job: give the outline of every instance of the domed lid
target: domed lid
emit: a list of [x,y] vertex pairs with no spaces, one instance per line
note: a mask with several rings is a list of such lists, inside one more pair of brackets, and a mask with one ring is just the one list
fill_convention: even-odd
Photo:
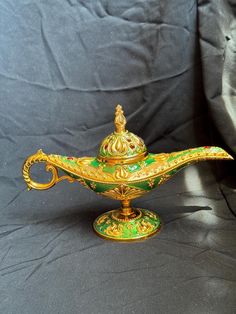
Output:
[[147,149],[142,139],[141,138],[125,129],[126,121],[123,110],[121,105],[117,105],[116,109],[114,122],[115,124],[115,131],[106,137],[105,137],[100,146],[98,158],[99,161],[105,161],[111,163],[131,163],[136,162],[144,158],[147,154]]

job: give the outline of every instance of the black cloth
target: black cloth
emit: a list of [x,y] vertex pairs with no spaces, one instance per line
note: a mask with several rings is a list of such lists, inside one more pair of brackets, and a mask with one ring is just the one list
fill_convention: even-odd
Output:
[[[113,131],[114,108],[117,103],[122,103],[127,119],[127,128],[143,138],[150,152],[168,152],[202,145],[220,145],[235,157],[236,149],[236,111],[235,106],[236,84],[235,72],[236,58],[236,10],[235,1],[197,0],[130,0],[68,1],[2,0],[0,4],[0,228],[0,314],[34,314],[165,313],[227,314],[236,312],[236,239],[234,162],[207,162],[188,167],[161,187],[142,198],[135,200],[134,205],[154,210],[160,214],[164,225],[159,235],[143,242],[126,244],[106,241],[97,237],[92,230],[92,221],[104,211],[118,207],[119,203],[99,196],[77,184],[62,182],[50,190],[28,192],[20,172],[24,159],[41,148],[47,153],[77,156],[95,156],[102,138]],[[35,167],[33,174],[37,180],[47,180],[44,167]]]

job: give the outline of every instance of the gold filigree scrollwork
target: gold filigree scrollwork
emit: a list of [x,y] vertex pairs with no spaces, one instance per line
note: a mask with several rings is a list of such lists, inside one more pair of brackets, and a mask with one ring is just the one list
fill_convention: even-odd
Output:
[[150,233],[154,228],[154,226],[149,222],[145,221],[141,221],[141,222],[137,224],[137,229],[139,233]]
[[[22,171],[23,177],[28,187],[28,190],[34,189],[41,190],[49,189],[57,183],[61,181],[66,179],[67,180],[71,183],[75,181],[76,180],[71,177],[66,175],[59,177],[58,174],[58,169],[52,164],[48,162],[49,160],[48,156],[41,150],[38,150],[36,154],[29,156],[25,161],[23,165]],[[51,172],[52,176],[50,182],[44,183],[39,183],[32,180],[30,176],[30,169],[32,165],[37,163],[41,163],[42,162],[46,163],[45,167],[46,171]]]
[[108,215],[104,215],[106,214],[102,215],[99,219],[98,217],[97,224],[98,225],[99,225],[103,223],[108,219]]
[[150,188],[153,188],[155,184],[155,182],[154,178],[152,178],[148,180],[148,184]]
[[148,192],[145,190],[143,190],[125,185],[122,184],[117,187],[113,189],[103,192],[98,193],[108,197],[119,200],[124,200],[133,199],[143,195]]
[[129,177],[129,173],[126,169],[125,166],[118,166],[116,169],[115,173],[114,174],[115,179],[127,179]]
[[167,173],[162,175],[160,180],[158,184],[160,185],[161,184],[165,183],[171,176],[171,175]]
[[118,136],[114,136],[113,135],[112,140],[114,142],[108,143],[108,147],[107,150],[110,155],[112,155],[114,154],[118,156],[123,156],[127,154],[128,152],[129,144],[126,140],[125,142],[125,137]]
[[113,223],[105,229],[104,232],[105,233],[108,235],[118,237],[116,236],[121,236],[123,232],[123,227],[124,229],[123,225],[114,223]]

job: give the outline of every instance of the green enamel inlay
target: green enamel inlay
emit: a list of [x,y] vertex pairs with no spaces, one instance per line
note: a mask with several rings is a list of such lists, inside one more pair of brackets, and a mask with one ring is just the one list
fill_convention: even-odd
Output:
[[130,173],[131,172],[132,173],[141,169],[140,165],[138,163],[136,164],[132,164],[127,166],[127,167]]
[[111,211],[103,214],[96,219],[93,226],[95,230],[101,235],[107,238],[115,239],[120,240],[133,240],[148,236],[155,233],[160,229],[161,223],[159,216],[157,214],[145,209],[138,209],[141,213],[141,215],[135,219],[128,221],[118,221],[112,217],[112,213],[117,211]]
[[[77,158],[64,156],[60,156],[60,157],[63,163],[64,161],[65,163],[73,166],[77,166]],[[71,158],[73,159],[68,159]]]
[[110,153],[106,147],[111,146],[116,143],[117,139],[122,143],[122,141],[127,148],[126,156],[131,157],[129,156],[134,156],[140,153],[142,153],[146,151],[146,147],[142,140],[137,136],[134,134],[130,132],[126,131],[126,132],[121,134],[115,133],[113,133],[107,136],[102,142],[99,150],[99,154],[104,157],[112,157],[117,156],[117,152]]
[[[116,184],[108,184],[97,182],[92,180],[84,179],[84,180],[89,187],[95,192],[99,193],[107,191],[113,189],[118,185]],[[95,189],[93,186],[95,183]]]
[[160,179],[161,181],[161,176],[159,176],[155,178],[154,185],[153,189],[158,186]]
[[70,171],[63,170],[61,169],[64,173],[71,177],[75,179],[80,179],[80,177],[69,172]]
[[187,151],[184,152],[182,152],[178,154],[174,155],[171,155],[170,153],[169,159],[168,157],[167,162],[170,162],[179,158],[183,156],[191,154]]
[[99,162],[95,157],[94,160],[91,161],[90,165],[96,168],[100,166],[100,164],[101,164],[103,163]]
[[141,182],[134,183],[130,184],[127,184],[128,186],[137,188],[148,191],[152,189],[149,185],[148,182],[149,181],[143,181]]
[[154,155],[154,154],[148,154],[147,159],[144,160],[144,161],[146,165],[150,165],[152,163],[156,161],[153,157]]
[[[110,165],[104,162],[99,162],[97,158],[91,159],[90,166],[96,168],[101,167],[104,173],[114,174],[116,170],[118,170],[122,167],[127,171],[133,173],[141,170],[153,163],[158,164],[156,156],[158,156],[158,154],[149,153],[145,159],[136,163],[130,164],[124,164]],[[126,183],[128,186],[140,189],[148,192],[149,191],[157,187],[161,179],[165,179],[165,175],[171,177],[183,168],[194,162],[195,161],[187,161],[181,165],[176,165],[174,169],[168,171],[163,174],[151,179],[140,179],[141,182],[136,182],[132,183],[132,181]],[[218,147],[199,147],[190,150],[182,151],[178,153],[170,154],[166,162],[168,163],[181,157],[190,155],[194,156],[195,153],[203,152],[204,153],[220,153],[225,151]],[[98,193],[104,192],[113,189],[120,185],[116,182],[108,184],[95,182],[97,180],[84,179],[86,184],[94,191]],[[80,167],[77,162],[78,158],[73,157],[61,156],[56,155],[66,167],[67,165],[72,167],[74,172],[76,173],[76,169]],[[70,170],[63,170],[65,173],[73,178],[78,179],[82,178],[81,176],[71,173]]]
[[167,162],[170,162],[179,158],[183,156],[191,155],[197,153],[203,153],[201,152],[208,153],[219,153],[224,151],[221,148],[217,147],[197,147],[199,148],[190,149],[192,150],[187,150],[179,152],[179,154],[175,153],[172,156],[171,152],[170,155],[168,159],[167,158]]
[[107,166],[103,167],[103,171],[109,173],[113,174],[115,172],[116,168],[116,166],[110,165],[105,165]]

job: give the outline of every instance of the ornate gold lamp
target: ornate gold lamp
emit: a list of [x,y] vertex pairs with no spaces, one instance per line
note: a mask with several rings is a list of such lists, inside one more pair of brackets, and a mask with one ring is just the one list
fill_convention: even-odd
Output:
[[[184,167],[198,161],[212,159],[234,159],[227,152],[218,147],[209,146],[201,147],[170,153],[162,153],[158,154],[148,153],[146,146],[141,138],[125,129],[126,121],[121,105],[117,105],[115,115],[115,131],[106,137],[101,143],[98,155],[95,157],[69,157],[52,154],[48,155],[41,150],[27,158],[23,166],[23,177],[28,186],[29,190],[33,188],[40,190],[48,189],[65,178],[70,182],[78,181],[84,186],[101,195],[121,201],[121,208],[107,212],[99,216],[94,222],[93,226],[95,231],[102,237],[114,240],[125,241],[129,241],[146,238],[157,233],[160,229],[161,224],[159,216],[155,213],[147,209],[135,208],[131,207],[131,200],[141,196],[147,193],[160,185],[170,178],[178,171]],[[38,183],[33,181],[30,176],[30,169],[32,165],[43,161],[46,165],[46,170],[52,172],[52,178],[50,182],[46,183]],[[58,169],[63,171],[64,175],[59,178]]]

